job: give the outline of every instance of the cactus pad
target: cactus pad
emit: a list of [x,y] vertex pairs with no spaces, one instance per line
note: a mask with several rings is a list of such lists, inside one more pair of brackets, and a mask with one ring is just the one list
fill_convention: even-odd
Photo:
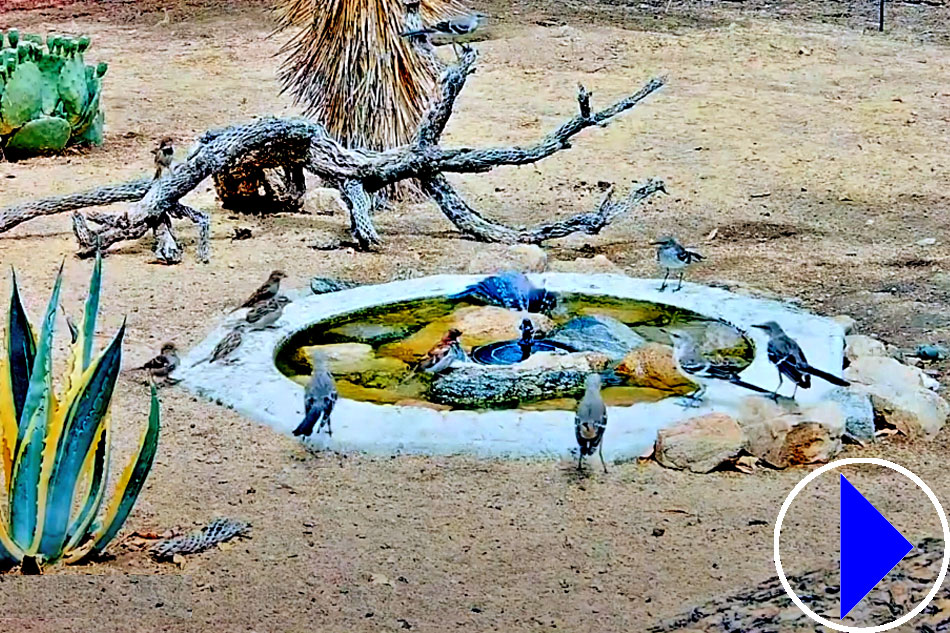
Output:
[[14,28],[5,33],[0,32],[0,150],[6,150],[9,157],[20,157],[60,151],[69,144],[102,144],[104,115],[100,110],[102,78],[108,69],[105,62],[87,66],[82,57],[91,44],[89,37],[71,38],[49,33],[44,40],[38,35],[20,33]]

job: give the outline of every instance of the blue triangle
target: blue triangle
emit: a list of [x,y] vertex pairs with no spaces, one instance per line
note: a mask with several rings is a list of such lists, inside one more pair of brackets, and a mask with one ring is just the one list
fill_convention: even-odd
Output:
[[842,474],[840,476],[840,619],[845,617],[914,547]]

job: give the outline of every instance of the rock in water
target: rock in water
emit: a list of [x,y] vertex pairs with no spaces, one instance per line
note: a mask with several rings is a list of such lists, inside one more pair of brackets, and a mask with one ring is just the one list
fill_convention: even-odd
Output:
[[613,361],[619,361],[630,351],[643,345],[645,340],[623,323],[610,317],[602,316],[583,316],[572,319],[556,330],[548,339],[571,347],[579,351],[593,351],[605,354]]
[[602,371],[608,365],[608,359],[602,354],[588,352],[567,354],[540,353],[532,355],[528,360],[514,365],[500,366],[489,366],[470,363],[456,365],[449,371],[437,377],[432,383],[429,394],[432,401],[457,406],[479,408],[493,406],[516,405],[522,402],[563,397],[574,397],[583,393],[585,379],[589,373]]
[[700,386],[682,374],[676,369],[671,347],[655,343],[647,343],[627,354],[615,370],[616,374],[622,377],[627,385],[670,391],[679,394],[687,394],[696,391]]

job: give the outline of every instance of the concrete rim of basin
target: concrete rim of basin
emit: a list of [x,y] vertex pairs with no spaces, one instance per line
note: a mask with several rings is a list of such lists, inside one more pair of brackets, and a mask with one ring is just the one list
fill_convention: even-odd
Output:
[[[485,275],[440,275],[359,287],[315,296],[309,290],[286,293],[293,299],[274,329],[244,332],[244,342],[233,355],[232,364],[193,364],[209,355],[215,346],[244,316],[244,310],[229,316],[184,357],[175,377],[188,390],[289,435],[303,416],[303,388],[279,372],[274,362],[278,349],[296,333],[322,320],[383,304],[445,296],[462,290]],[[332,439],[323,434],[307,440],[316,448],[384,454],[406,453],[438,455],[465,454],[490,457],[565,457],[576,447],[572,411],[499,410],[495,411],[440,411],[414,406],[383,405],[340,398],[334,411]],[[766,357],[766,334],[750,325],[775,320],[800,344],[811,364],[832,371],[843,366],[844,329],[831,319],[814,315],[777,301],[753,298],[698,284],[684,283],[681,292],[658,292],[659,280],[633,278],[612,274],[541,273],[527,276],[552,291],[608,296],[669,305],[730,323],[745,331],[757,348],[752,364],[740,375],[746,381],[772,390],[778,383],[778,373]],[[610,407],[603,449],[609,460],[634,459],[653,446],[657,430],[712,411],[736,416],[738,403],[751,393],[727,383],[711,384],[702,407],[685,409],[672,398],[624,407]],[[806,405],[819,401],[834,387],[816,379],[809,390],[798,390],[797,402]]]

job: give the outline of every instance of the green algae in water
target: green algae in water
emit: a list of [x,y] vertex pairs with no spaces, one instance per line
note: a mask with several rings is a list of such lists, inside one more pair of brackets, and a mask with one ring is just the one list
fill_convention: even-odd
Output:
[[[416,400],[422,406],[442,407],[426,404],[431,376],[412,374],[408,365],[392,365],[399,370],[389,374],[379,371],[381,361],[393,361],[392,357],[379,352],[383,346],[408,338],[434,321],[446,319],[458,309],[482,304],[461,300],[432,298],[386,304],[336,316],[318,323],[294,335],[278,352],[275,362],[280,371],[297,382],[306,384],[311,371],[306,355],[299,351],[306,346],[360,343],[370,345],[374,355],[365,368],[346,367],[346,371],[333,371],[341,397],[380,404],[411,403]],[[672,328],[692,334],[697,341],[704,341],[713,327],[730,334],[723,338],[728,344],[714,347],[717,355],[735,360],[742,368],[750,364],[754,351],[749,340],[729,324],[686,310],[660,304],[601,295],[565,293],[560,295],[559,307],[549,316],[557,326],[579,316],[603,316],[613,318],[627,325],[647,341],[669,345],[669,337],[660,330]],[[627,406],[643,402],[655,402],[674,394],[666,391],[633,386],[606,386],[602,393],[609,406]],[[533,402],[522,402],[519,408],[527,410],[574,410],[577,400],[573,398],[552,398]]]

